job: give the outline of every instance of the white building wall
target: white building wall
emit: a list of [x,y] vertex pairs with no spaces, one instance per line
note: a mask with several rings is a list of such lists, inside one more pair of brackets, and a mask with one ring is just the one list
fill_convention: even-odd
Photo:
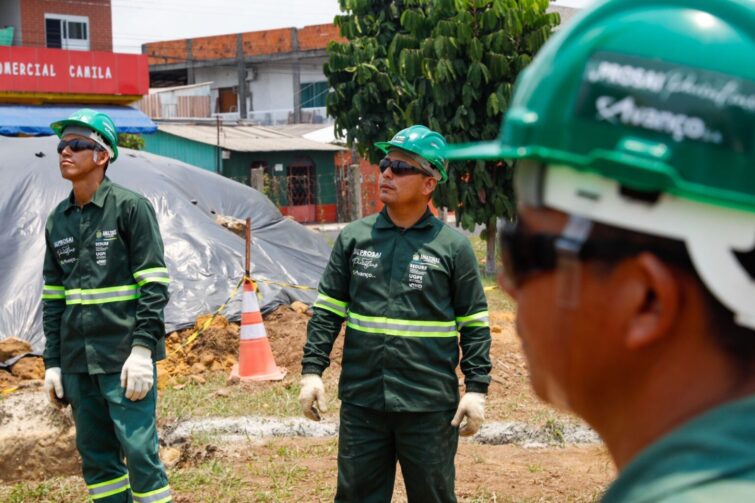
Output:
[[[281,121],[287,118],[289,111],[293,112],[294,102],[294,93],[300,90],[294,88],[293,67],[291,61],[277,61],[266,63],[259,63],[250,67],[253,76],[252,80],[247,80],[248,93],[247,109],[251,111],[253,120],[258,112],[264,115],[272,111],[276,121]],[[210,91],[212,113],[217,112],[216,108],[219,88],[238,87],[238,69],[234,67],[201,67],[194,70],[196,82],[211,82]],[[300,62],[300,84],[327,81],[323,71],[324,58]]]
[[272,64],[254,65],[254,80],[250,82],[250,88],[252,95],[252,110],[259,111],[285,109],[293,109],[293,71],[290,64]]

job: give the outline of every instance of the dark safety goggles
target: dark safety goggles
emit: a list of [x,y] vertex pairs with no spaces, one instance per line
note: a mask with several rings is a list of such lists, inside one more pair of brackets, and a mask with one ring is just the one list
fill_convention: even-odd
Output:
[[68,146],[73,152],[80,152],[84,150],[104,150],[101,146],[95,142],[87,140],[76,138],[77,139],[65,140],[60,140],[57,147],[57,151],[60,155]]
[[507,283],[513,288],[517,288],[534,275],[554,270],[558,266],[560,254],[564,253],[569,249],[569,254],[573,257],[581,259],[587,258],[591,247],[588,243],[571,240],[565,236],[527,232],[521,222],[508,222],[499,230],[501,255],[504,275]]
[[572,216],[563,233],[558,235],[528,232],[520,221],[507,223],[499,228],[500,246],[504,276],[506,281],[511,287],[516,288],[520,286],[534,275],[555,270],[560,265],[573,265],[578,262],[593,261],[613,262],[648,252],[672,263],[683,264],[689,262],[683,246],[680,248],[671,242],[664,246],[658,243],[651,247],[625,240],[595,238],[589,236],[594,226],[590,220]]
[[433,176],[424,170],[416,167],[402,160],[393,160],[386,157],[379,162],[379,167],[380,173],[383,173],[386,169],[390,167],[393,174],[399,177],[412,174],[421,174],[427,176]]

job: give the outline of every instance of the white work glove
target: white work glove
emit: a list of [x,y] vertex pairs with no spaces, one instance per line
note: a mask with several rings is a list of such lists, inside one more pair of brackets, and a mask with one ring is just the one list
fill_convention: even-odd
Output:
[[455,415],[451,423],[453,426],[458,427],[461,423],[462,419],[466,417],[466,421],[458,433],[462,436],[471,436],[478,432],[484,420],[484,413],[486,394],[475,392],[467,392],[461,399]]
[[323,382],[320,376],[315,374],[304,374],[301,380],[301,391],[299,397],[299,401],[304,415],[308,418],[314,421],[320,421],[321,417],[319,412],[326,412],[327,408],[325,400],[325,391]]
[[51,404],[59,408],[60,408],[66,404],[62,400],[64,397],[64,391],[62,383],[61,371],[61,367],[53,367],[45,370],[44,389],[48,394]]
[[134,346],[130,355],[124,363],[121,373],[121,386],[126,389],[125,395],[129,400],[136,401],[143,399],[151,389],[154,381],[153,366],[151,355],[151,350],[142,346]]

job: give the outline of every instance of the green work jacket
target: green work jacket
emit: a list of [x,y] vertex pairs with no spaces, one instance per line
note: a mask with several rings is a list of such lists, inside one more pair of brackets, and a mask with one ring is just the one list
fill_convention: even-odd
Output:
[[152,350],[154,361],[165,357],[164,308],[168,301],[168,271],[165,265],[162,241],[154,210],[147,199],[113,183],[106,177],[89,203],[80,208],[74,202],[73,192],[53,210],[48,219],[45,232],[46,248],[44,265],[43,326],[46,339],[44,359],[46,368],[61,367],[63,372],[98,374],[120,372],[134,344],[144,346]]
[[331,349],[344,321],[346,326],[339,391],[340,400],[356,405],[386,411],[439,411],[455,408],[459,399],[459,383],[456,373],[461,350],[461,366],[467,391],[487,392],[491,367],[489,353],[491,340],[486,300],[480,278],[478,265],[468,239],[435,218],[429,211],[410,229],[397,228],[384,210],[380,213],[349,224],[340,233],[319,286],[319,295],[313,307],[314,315],[309,322],[303,360],[303,374],[320,374],[329,366]]
[[747,398],[722,405],[687,422],[648,447],[632,460],[609,489],[602,501],[608,503],[738,503],[755,501],[755,394]]

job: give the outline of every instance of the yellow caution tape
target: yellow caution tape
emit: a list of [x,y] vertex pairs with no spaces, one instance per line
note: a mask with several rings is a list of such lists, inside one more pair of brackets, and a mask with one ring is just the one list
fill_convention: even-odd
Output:
[[[243,276],[230,295],[218,309],[213,313],[211,317],[207,319],[203,325],[199,330],[195,330],[187,339],[183,344],[184,347],[192,344],[212,323],[217,316],[225,309],[227,305],[237,294],[241,286],[248,277]],[[255,289],[256,291],[256,284]]]
[[235,287],[226,301],[208,318],[200,329],[191,334],[183,344],[184,347],[192,344],[212,323],[217,316],[226,308],[230,301],[234,299],[245,280],[249,280],[253,283],[255,292],[258,292],[256,282],[304,290],[316,290],[316,288],[308,286],[291,284],[258,278],[255,278],[244,276]]
[[285,287],[287,287],[304,290],[311,290],[315,291],[318,289],[315,287],[301,285],[298,285],[280,282],[269,280],[254,278],[254,281]]

